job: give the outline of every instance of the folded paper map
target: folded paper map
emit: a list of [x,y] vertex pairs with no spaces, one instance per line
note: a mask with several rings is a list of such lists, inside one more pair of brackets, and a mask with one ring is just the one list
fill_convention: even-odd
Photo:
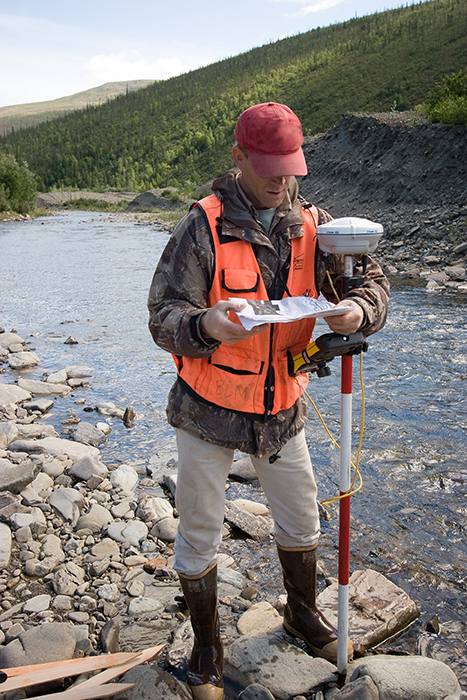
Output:
[[242,325],[246,330],[250,330],[255,326],[267,323],[286,323],[312,317],[317,318],[344,314],[352,310],[352,306],[338,306],[323,299],[316,299],[303,296],[297,297],[287,297],[281,300],[254,300],[242,298],[230,298],[229,301],[244,302],[245,307],[236,313]]

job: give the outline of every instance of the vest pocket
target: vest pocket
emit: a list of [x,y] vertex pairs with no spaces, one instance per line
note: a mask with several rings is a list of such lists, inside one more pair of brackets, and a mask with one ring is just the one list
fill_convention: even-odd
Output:
[[231,293],[242,294],[253,293],[257,291],[260,280],[260,276],[257,272],[250,270],[222,269],[221,272],[221,280],[222,288]]
[[265,364],[262,360],[249,357],[243,354],[237,354],[232,352],[232,348],[228,353],[220,349],[212,354],[208,359],[208,363],[217,368],[231,374],[242,375],[261,375]]

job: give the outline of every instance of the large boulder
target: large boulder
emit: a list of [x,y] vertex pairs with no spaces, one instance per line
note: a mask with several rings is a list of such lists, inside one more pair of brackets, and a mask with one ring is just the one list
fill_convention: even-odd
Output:
[[[411,600],[407,593],[386,578],[383,574],[371,569],[355,571],[349,579],[349,623],[350,637],[357,652],[361,654],[404,629],[420,615],[419,610],[415,602]],[[338,585],[336,581],[325,589],[318,597],[318,607],[333,626],[337,627]]]
[[241,637],[233,642],[226,650],[226,664],[230,677],[244,686],[254,683],[258,683],[267,688],[277,700],[289,700],[297,695],[305,693],[314,686],[331,682],[337,679],[335,666],[324,659],[311,657],[303,650],[289,643],[286,635],[280,632],[254,637]]

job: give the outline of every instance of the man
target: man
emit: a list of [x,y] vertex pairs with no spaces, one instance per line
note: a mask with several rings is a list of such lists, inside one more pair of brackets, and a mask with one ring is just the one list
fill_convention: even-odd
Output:
[[[216,559],[223,524],[225,484],[236,448],[250,455],[266,495],[275,524],[275,536],[289,600],[284,613],[284,628],[305,640],[314,654],[335,662],[337,658],[337,633],[316,608],[316,551],[319,535],[317,492],[303,428],[307,411],[303,395],[307,374],[296,381],[287,372],[287,350],[297,353],[307,347],[315,322],[310,319],[288,324],[264,324],[249,331],[244,330],[235,314],[243,305],[231,298],[272,299],[305,294],[316,298],[320,292],[333,299],[322,256],[316,244],[316,226],[332,219],[326,212],[308,204],[299,195],[295,177],[308,173],[302,148],[303,136],[298,118],[286,105],[268,103],[251,106],[238,119],[232,153],[236,167],[213,182],[213,194],[201,200],[177,226],[158,264],[149,295],[150,330],[156,343],[174,355],[179,377],[170,392],[167,412],[169,423],[176,429],[179,460],[176,505],[181,519],[175,543],[175,565],[190,612],[195,639],[187,680],[196,700],[220,700],[223,696],[222,655],[217,608],[217,576]],[[362,287],[349,291],[343,303],[352,310],[328,320],[330,329],[344,335],[361,329],[367,336],[383,326],[386,318],[389,285],[379,266],[370,258]],[[335,288],[342,290],[343,272],[333,260],[331,274]]]

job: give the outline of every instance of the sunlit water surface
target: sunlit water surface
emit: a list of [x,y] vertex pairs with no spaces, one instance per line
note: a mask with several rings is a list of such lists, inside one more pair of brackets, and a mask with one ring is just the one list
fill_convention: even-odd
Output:
[[[365,405],[365,430],[360,462],[364,488],[352,498],[351,570],[374,567],[408,592],[421,608],[421,619],[392,648],[433,654],[451,664],[464,685],[467,678],[465,630],[465,594],[467,587],[466,489],[467,413],[467,297],[450,292],[427,293],[422,285],[394,283],[388,321],[384,330],[369,340],[369,350],[363,357]],[[168,233],[143,224],[111,222],[107,214],[72,212],[55,217],[0,224],[1,324],[8,330],[15,326],[22,337],[36,349],[42,365],[24,374],[32,379],[74,363],[92,368],[91,386],[66,399],[57,399],[49,421],[59,430],[71,407],[84,419],[96,422],[96,414],[83,414],[73,401],[84,395],[88,407],[109,400],[123,407],[132,406],[139,417],[131,430],[113,418],[109,441],[101,450],[105,462],[130,463],[141,471],[153,459],[174,456],[174,436],[165,419],[166,396],[175,376],[172,358],[155,346],[147,329],[147,294],[157,261],[168,239]],[[312,408],[306,430],[322,499],[334,496],[338,490],[339,456]],[[264,591],[272,600],[281,588],[277,562],[272,546],[232,541],[227,547],[244,567],[256,567],[261,573]],[[340,360],[332,361],[332,377],[311,380],[309,390],[333,435],[339,436]],[[323,522],[320,554],[327,574],[336,576],[338,518]],[[353,439],[357,446],[361,419],[359,360],[354,358]],[[230,495],[264,499],[258,486],[231,484]],[[440,617],[441,635],[427,638],[422,627],[435,613]],[[70,334],[80,342],[76,345],[63,344]],[[18,373],[4,374],[3,381],[12,381]],[[328,330],[320,321],[317,333]]]

